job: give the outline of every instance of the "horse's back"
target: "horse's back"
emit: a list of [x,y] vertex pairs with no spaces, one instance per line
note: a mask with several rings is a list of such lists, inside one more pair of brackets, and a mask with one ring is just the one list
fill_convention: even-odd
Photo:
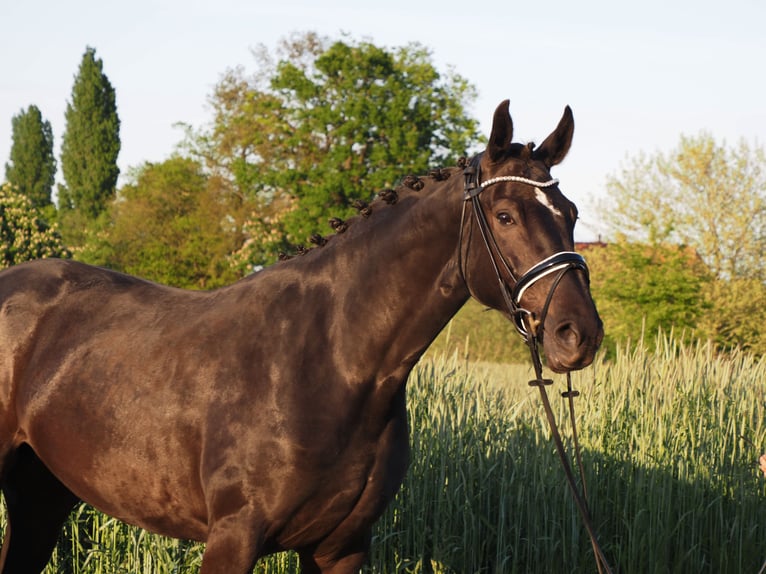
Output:
[[47,259],[23,263],[0,272],[0,323],[23,318],[33,322],[44,314],[46,310],[60,305],[73,306],[82,302],[95,302],[94,297],[102,298],[126,289],[150,289],[153,284],[131,276],[101,268],[69,260]]
[[39,260],[18,265],[0,272],[0,408],[8,407],[8,395],[15,380],[23,369],[22,361],[38,343],[36,335],[44,318],[61,300],[73,273],[86,271],[87,267],[59,260]]
[[[0,272],[0,326],[5,327],[10,321],[17,325],[19,321],[33,321],[42,309],[51,305],[58,299],[67,281],[68,270],[72,263],[59,260],[39,260],[18,265]],[[6,340],[0,338],[5,348]]]
[[3,372],[0,376],[7,378],[9,365],[14,364],[18,375],[19,362],[28,357],[36,349],[44,353],[47,344],[69,338],[82,329],[83,323],[92,323],[98,314],[103,314],[108,307],[124,306],[126,295],[135,300],[156,298],[150,292],[163,289],[148,282],[116,272],[72,261],[52,259],[46,259],[21,264],[0,272],[0,363]]
[[109,281],[110,274],[105,270],[70,261],[50,259],[23,263],[0,272],[0,414],[5,424],[17,413],[12,404],[18,396],[19,385],[33,368],[30,362],[33,356],[49,355],[49,344],[54,341],[65,339],[69,335],[65,317],[70,316],[71,327],[75,328],[77,299],[88,300],[91,296],[90,291]]

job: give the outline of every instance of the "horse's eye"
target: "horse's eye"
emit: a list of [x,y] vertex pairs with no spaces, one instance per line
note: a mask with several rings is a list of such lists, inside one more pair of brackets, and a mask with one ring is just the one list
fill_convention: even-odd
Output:
[[501,212],[496,215],[497,220],[503,225],[511,225],[516,222],[514,222],[514,220],[510,214],[506,212]]

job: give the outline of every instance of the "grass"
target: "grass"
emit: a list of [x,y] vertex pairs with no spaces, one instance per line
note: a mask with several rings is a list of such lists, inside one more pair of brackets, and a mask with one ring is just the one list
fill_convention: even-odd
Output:
[[[582,395],[577,401],[578,424],[595,527],[612,568],[622,573],[756,573],[766,558],[766,483],[755,465],[766,444],[766,360],[738,353],[719,357],[706,345],[681,345],[669,337],[659,337],[656,349],[619,350],[614,361],[600,363],[572,377]],[[590,544],[566,486],[537,393],[525,384],[532,374],[530,367],[467,362],[458,355],[427,358],[413,371],[408,387],[413,463],[398,496],[375,528],[370,574],[409,573],[564,573],[597,571]],[[119,523],[82,506],[72,516],[48,572],[97,573],[195,572],[200,563],[202,546],[158,537]],[[256,573],[299,572],[295,555],[285,553],[260,562]],[[551,393],[564,436],[570,436],[564,402]]]

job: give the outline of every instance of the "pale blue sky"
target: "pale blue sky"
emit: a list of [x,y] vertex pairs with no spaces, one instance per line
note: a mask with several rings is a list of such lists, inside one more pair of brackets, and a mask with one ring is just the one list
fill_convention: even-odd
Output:
[[0,0],[0,170],[1,180],[11,145],[11,117],[33,103],[52,124],[57,155],[64,127],[64,111],[85,46],[93,46],[104,63],[104,70],[116,89],[122,141],[120,169],[166,158],[183,135],[172,124],[183,122],[198,126],[211,118],[205,102],[223,71],[240,64],[253,71],[251,48],[263,43],[270,48],[290,32],[312,30],[336,38],[343,32],[390,48],[416,41],[429,48],[439,69],[450,65],[477,87],[479,94],[473,113],[488,132],[492,113],[500,101],[509,97],[518,141],[541,141],[556,125],[566,104],[573,106],[576,128],[572,152],[553,174],[561,180],[562,190],[582,208],[580,239],[592,238],[598,225],[588,200],[604,196],[606,175],[617,173],[625,157],[675,148],[682,134],[693,135],[705,129],[718,139],[735,144],[741,137],[761,146],[766,134],[766,2],[762,0],[693,1],[655,0],[627,3],[612,0],[472,2],[389,0],[371,3],[360,0],[295,1],[189,0],[116,2],[111,0]]

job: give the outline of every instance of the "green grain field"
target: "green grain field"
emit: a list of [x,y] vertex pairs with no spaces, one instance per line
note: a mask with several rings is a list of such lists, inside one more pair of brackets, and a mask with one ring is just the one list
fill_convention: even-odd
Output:
[[[766,559],[766,481],[758,474],[756,461],[766,446],[766,361],[745,354],[717,355],[707,346],[684,346],[662,336],[656,349],[618,350],[616,360],[597,364],[572,377],[581,395],[577,400],[578,421],[592,512],[603,549],[616,573],[757,573]],[[571,498],[552,443],[537,392],[526,384],[532,373],[528,367],[467,362],[459,356],[426,359],[413,371],[408,385],[412,451],[412,466],[399,494],[375,529],[370,573],[548,573],[596,572],[591,546]],[[161,538],[121,524],[84,506],[77,509],[63,534],[48,573],[195,573],[201,562],[202,545]],[[258,563],[256,573],[298,573],[297,558],[284,553]],[[554,407],[563,418],[566,404],[554,396]],[[564,420],[562,434],[571,436]]]

